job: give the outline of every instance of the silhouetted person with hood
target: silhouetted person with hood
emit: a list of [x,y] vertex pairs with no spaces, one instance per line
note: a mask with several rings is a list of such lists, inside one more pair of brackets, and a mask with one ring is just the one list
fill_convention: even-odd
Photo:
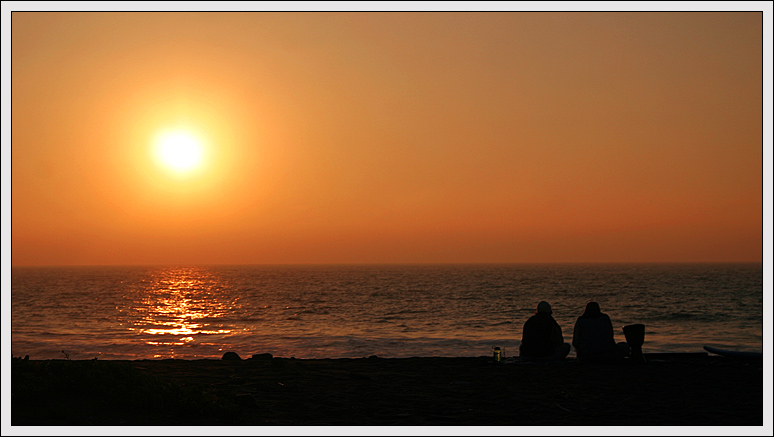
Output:
[[584,312],[577,320],[574,329],[572,344],[575,348],[577,356],[580,360],[589,361],[614,361],[623,359],[628,353],[628,345],[624,342],[616,344],[614,337],[614,332],[611,320],[607,314],[602,313],[598,303],[592,301],[587,304]]
[[538,305],[534,315],[530,317],[524,325],[522,341],[519,347],[521,358],[533,360],[547,360],[562,359],[566,357],[570,350],[570,345],[564,342],[560,326],[558,324],[552,316],[552,310],[550,304],[542,300]]

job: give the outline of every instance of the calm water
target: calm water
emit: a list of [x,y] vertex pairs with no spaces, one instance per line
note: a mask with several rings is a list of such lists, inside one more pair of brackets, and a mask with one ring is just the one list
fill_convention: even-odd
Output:
[[119,267],[12,268],[12,355],[35,359],[64,358],[63,350],[72,359],[217,358],[230,349],[246,358],[253,354],[268,352],[276,356],[304,358],[446,356],[488,356],[495,345],[504,348],[506,356],[516,355],[523,325],[540,299],[550,301],[567,342],[571,341],[573,325],[588,300],[597,300],[615,324],[617,341],[625,341],[620,327],[637,322],[647,325],[644,352],[701,351],[704,344],[758,351],[762,350],[763,269],[761,264],[644,265],[304,266]]

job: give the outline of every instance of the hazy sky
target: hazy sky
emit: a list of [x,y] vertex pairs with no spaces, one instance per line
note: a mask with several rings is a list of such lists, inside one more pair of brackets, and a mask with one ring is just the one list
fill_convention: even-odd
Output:
[[[300,13],[12,13],[12,265],[67,264],[517,262],[761,261],[763,256],[762,13]],[[177,172],[160,164],[153,153],[157,134],[170,129],[187,132],[203,145],[203,163],[189,172]]]

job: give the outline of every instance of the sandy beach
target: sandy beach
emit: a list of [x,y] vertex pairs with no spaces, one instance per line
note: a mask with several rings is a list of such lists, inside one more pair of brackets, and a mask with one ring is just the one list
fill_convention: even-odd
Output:
[[738,360],[702,354],[648,355],[648,363],[589,364],[572,359],[548,363],[505,362],[495,364],[490,357],[440,358],[285,359],[268,357],[238,360],[39,361],[14,358],[12,368],[12,425],[124,425],[379,426],[458,426],[527,425],[696,426],[718,425],[763,426],[763,360]]

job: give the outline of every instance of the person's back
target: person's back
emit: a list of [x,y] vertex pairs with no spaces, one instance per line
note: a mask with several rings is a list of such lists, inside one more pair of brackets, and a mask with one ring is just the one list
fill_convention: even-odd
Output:
[[[522,341],[520,347],[521,354],[525,356],[538,357],[552,355],[555,347],[557,343],[555,329],[559,326],[550,314],[542,313],[538,313],[529,318],[524,326]],[[562,344],[561,333],[559,333],[559,339],[558,344]]]
[[579,359],[589,358],[597,356],[602,357],[608,354],[620,355],[623,356],[626,352],[626,345],[618,346],[614,339],[614,332],[611,320],[608,315],[601,312],[599,306],[596,302],[589,302],[583,314],[577,320],[574,328],[572,345],[576,348],[576,353]]
[[579,357],[596,353],[609,351],[615,349],[615,343],[613,333],[612,323],[606,314],[602,314],[594,318],[579,318],[576,323],[573,338],[573,344]]
[[564,343],[560,327],[551,315],[552,311],[548,302],[540,302],[534,316],[530,317],[524,325],[522,339],[519,349],[521,357],[528,358],[545,358],[560,359],[565,357],[569,352],[570,346]]

